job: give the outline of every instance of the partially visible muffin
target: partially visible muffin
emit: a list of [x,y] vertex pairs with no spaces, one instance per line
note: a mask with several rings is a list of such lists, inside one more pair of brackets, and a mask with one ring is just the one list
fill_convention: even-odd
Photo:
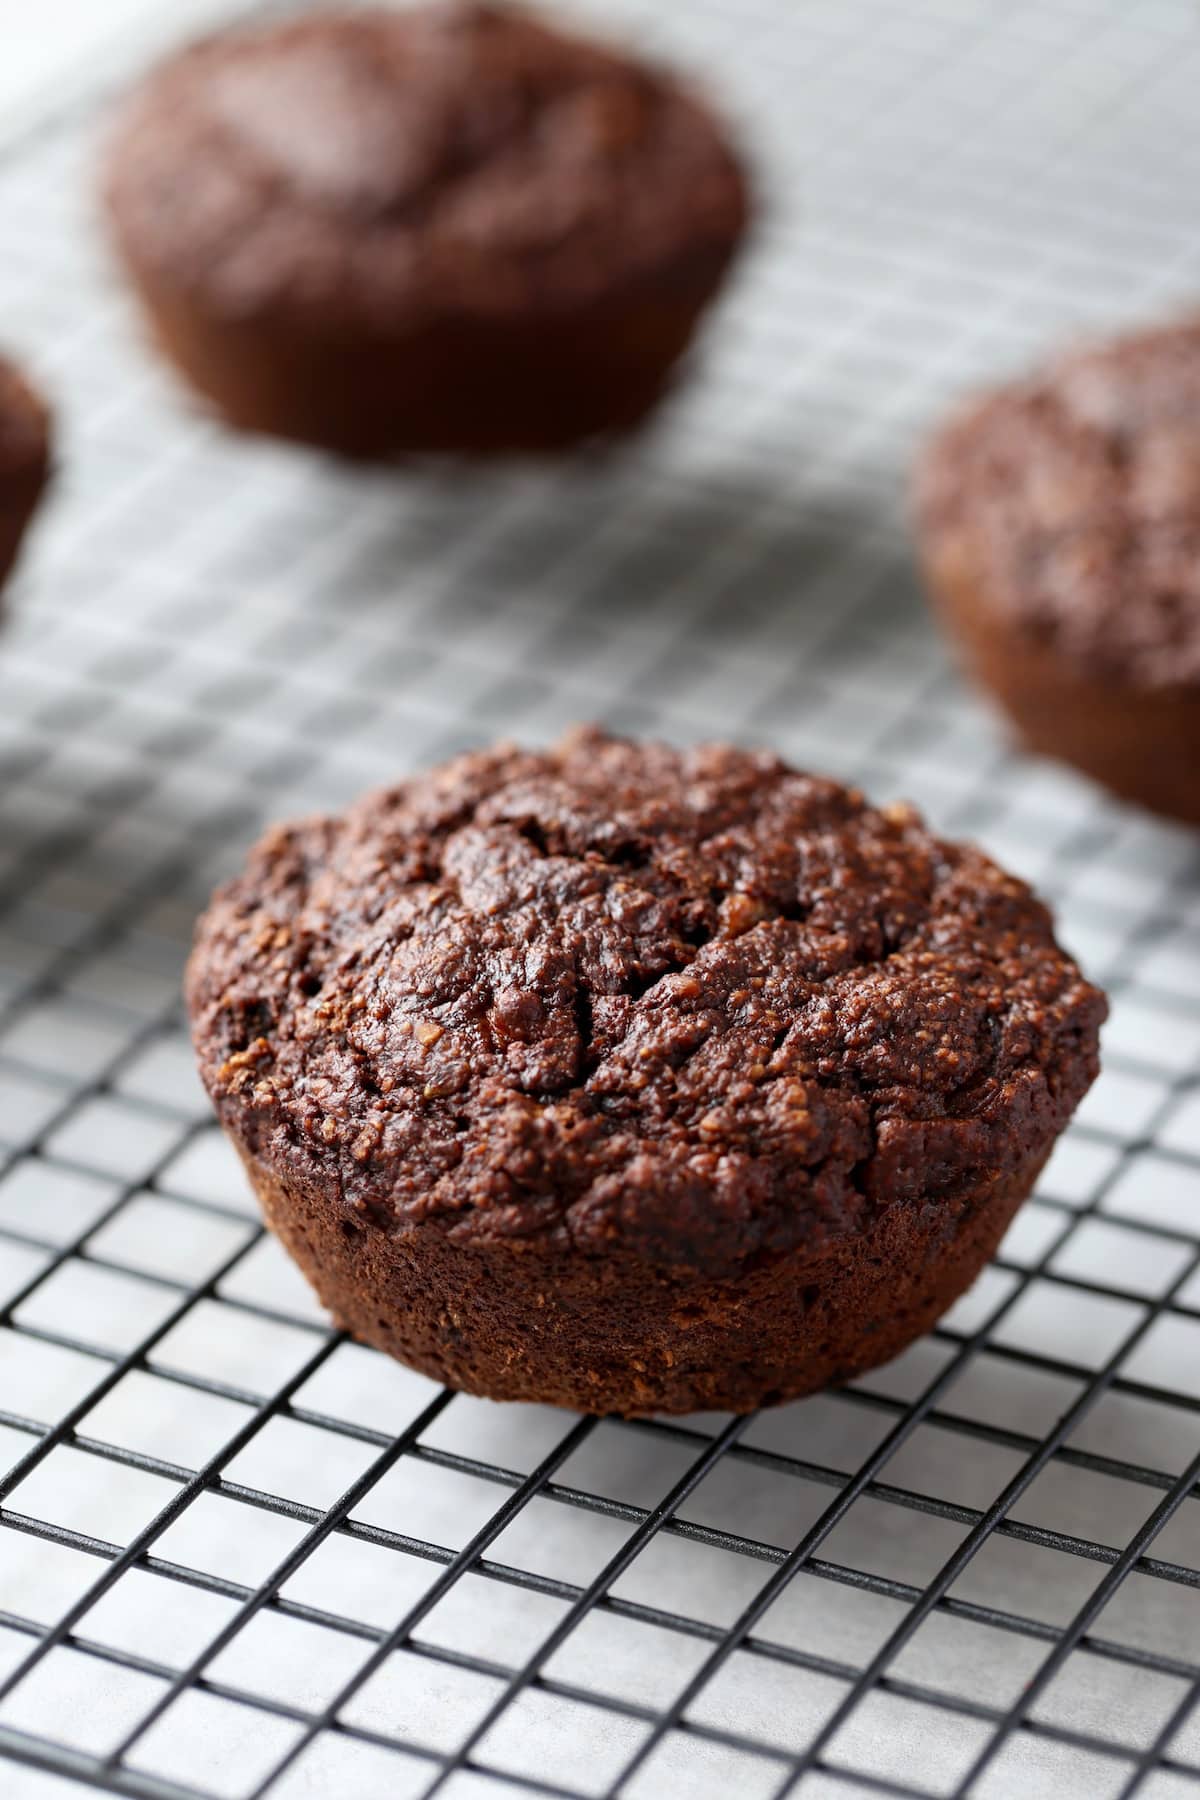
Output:
[[683,751],[580,732],[545,754],[499,746],[367,797],[344,816],[274,829],[200,921],[186,985],[201,1075],[274,1229],[342,1326],[428,1374],[474,1393],[624,1413],[750,1408],[843,1381],[895,1355],[937,1319],[982,1269],[1095,1073],[1103,999],[1056,944],[1046,908],[977,850],[939,841],[908,807],[871,808],[856,791],[794,771],[774,757],[716,745]]
[[743,235],[749,205],[739,162],[707,108],[668,75],[499,6],[450,3],[408,10],[329,13],[210,37],[154,70],[129,105],[108,154],[106,196],[114,237],[163,350],[231,423],[364,457],[414,451],[544,451],[633,426],[658,399]]
[[0,357],[0,585],[4,582],[14,563],[25,532],[49,477],[50,423],[47,406],[28,381],[13,364]]
[[934,598],[974,677],[997,697],[1030,747],[1070,763],[1120,795],[1178,819],[1200,824],[1200,320],[1144,333],[1061,358],[1030,380],[996,391],[953,420],[933,443],[919,472],[917,506],[922,556]]

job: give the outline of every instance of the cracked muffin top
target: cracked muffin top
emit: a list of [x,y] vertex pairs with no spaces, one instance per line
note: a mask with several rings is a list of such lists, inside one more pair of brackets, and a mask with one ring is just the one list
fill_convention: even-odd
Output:
[[1046,908],[975,848],[939,841],[907,806],[870,807],[855,790],[793,770],[774,756],[718,745],[681,750],[578,731],[547,753],[497,746],[366,797],[341,818],[317,818],[270,831],[199,923],[187,991],[203,1079],[222,1120],[262,1163],[345,1207],[347,1220],[391,1231],[432,1219],[459,1241],[548,1238],[594,1253],[617,1241],[654,1260],[730,1272],[756,1253],[827,1245],[909,1196],[952,1206],[958,1193],[1043,1156],[1094,1076],[1104,1000],[1056,944]]
[[917,508],[932,559],[977,587],[977,602],[1104,677],[1149,687],[1200,681],[1200,321],[1134,335],[1061,358],[1031,380],[999,390],[957,416],[933,443],[918,479]]
[[523,13],[492,5],[453,3],[396,11],[334,12],[211,36],[155,69],[131,101],[111,146],[106,184],[110,206],[130,255],[174,284],[202,290],[236,317],[266,306],[298,317],[325,316],[395,331],[431,314],[494,315],[592,300],[686,264],[723,266],[746,221],[747,195],[739,165],[709,111],[671,78],[588,41],[563,35]]

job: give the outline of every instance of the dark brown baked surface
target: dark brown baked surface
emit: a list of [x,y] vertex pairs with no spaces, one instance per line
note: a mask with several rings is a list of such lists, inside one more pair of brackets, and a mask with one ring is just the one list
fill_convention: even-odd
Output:
[[917,502],[921,555],[932,595],[973,677],[1002,703],[1028,747],[1069,763],[1122,796],[1171,817],[1200,824],[1200,321],[1134,335],[1062,358],[1039,376],[995,393],[953,420],[933,442],[918,473]]
[[1035,1181],[1044,1158],[1031,1157],[1009,1176],[981,1180],[931,1204],[919,1198],[899,1200],[873,1215],[860,1232],[832,1240],[823,1251],[751,1255],[728,1278],[716,1279],[681,1265],[654,1265],[619,1243],[591,1252],[534,1239],[459,1242],[432,1220],[387,1235],[347,1224],[330,1194],[278,1175],[243,1151],[245,1166],[269,1224],[342,1328],[440,1382],[494,1399],[546,1403],[603,1413],[746,1411],[821,1390],[889,1361],[930,1328],[979,1275]]
[[50,421],[46,406],[21,372],[11,363],[0,357],[0,584],[4,581],[12,566],[25,531],[49,476]]
[[742,236],[749,206],[742,169],[710,112],[680,84],[654,69],[499,6],[449,3],[396,11],[334,12],[222,34],[199,43],[154,70],[124,112],[107,159],[106,198],[117,241],[165,349],[233,422],[364,454],[398,450],[546,447],[633,423],[655,400]]
[[673,81],[596,45],[564,35],[517,11],[470,4],[322,15],[216,36],[182,53],[151,75],[125,122],[111,165],[111,194],[126,231],[181,282],[196,283],[236,314],[268,306],[306,314],[324,307],[386,328],[440,309],[488,314],[591,298],[706,250],[721,256],[744,224],[745,194],[740,170],[706,110]]
[[[556,1305],[574,1281],[592,1294],[604,1264],[619,1268],[635,1315],[646,1308],[630,1270],[669,1287],[734,1283],[769,1265],[791,1296],[801,1274],[851,1262],[893,1209],[936,1246],[1002,1194],[1015,1206],[1095,1072],[1103,1000],[1055,943],[1046,908],[978,851],[937,840],[908,808],[871,809],[855,791],[793,771],[773,756],[717,746],[682,751],[583,732],[540,755],[500,746],[366,798],[341,820],[320,819],[270,832],[201,921],[188,976],[189,1001],[203,1080],[277,1224],[289,1197],[308,1241],[327,1245],[307,1266],[335,1312],[375,1339],[396,1331],[397,1284],[413,1287],[412,1255],[483,1269],[563,1266]],[[328,1277],[349,1242],[359,1273],[354,1294]]]
[[919,474],[917,505],[928,556],[968,569],[977,588],[976,604],[1087,675],[1146,690],[1200,683],[1200,321],[1142,333],[1064,357],[1033,378],[994,393],[953,420],[932,445]]

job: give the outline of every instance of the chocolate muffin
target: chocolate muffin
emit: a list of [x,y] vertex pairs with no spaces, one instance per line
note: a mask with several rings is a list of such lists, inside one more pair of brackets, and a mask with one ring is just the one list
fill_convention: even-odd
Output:
[[9,362],[0,357],[0,585],[4,582],[14,563],[26,529],[38,503],[49,476],[49,414],[42,400],[21,373]]
[[774,757],[716,745],[684,752],[582,732],[540,755],[502,746],[369,796],[344,815],[273,829],[200,921],[186,985],[202,1077],[274,1229],[343,1327],[437,1379],[478,1394],[622,1413],[748,1408],[841,1382],[893,1356],[931,1325],[982,1269],[1095,1073],[1104,1000],[1056,945],[1046,908],[976,849],[939,841],[906,806],[872,809],[856,791],[793,770]]
[[1200,824],[1200,321],[1136,335],[1062,358],[1028,381],[997,391],[951,422],[933,444],[920,471],[917,501],[923,558],[933,596],[973,675],[999,699],[1030,748],[1067,761],[1118,794],[1164,814]]
[[163,350],[233,424],[367,458],[408,451],[544,451],[633,426],[653,406],[731,260],[747,221],[747,192],[738,162],[707,108],[666,75],[517,13],[486,5],[452,3],[413,10],[325,14],[211,37],[159,66],[132,100],[110,150],[106,195],[114,236]]

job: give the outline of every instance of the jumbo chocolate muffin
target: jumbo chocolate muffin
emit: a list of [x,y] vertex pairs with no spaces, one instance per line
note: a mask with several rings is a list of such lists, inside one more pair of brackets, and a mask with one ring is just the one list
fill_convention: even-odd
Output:
[[49,415],[43,401],[13,364],[0,357],[0,585],[5,580],[14,563],[25,532],[47,482],[49,471]]
[[344,1327],[434,1377],[479,1394],[627,1413],[756,1407],[841,1381],[893,1356],[930,1325],[981,1271],[1095,1072],[1104,1000],[1056,945],[1046,908],[977,850],[938,841],[907,807],[872,810],[855,791],[792,770],[774,757],[716,745],[684,752],[580,732],[542,755],[499,746],[363,799],[346,816],[273,829],[199,923],[187,989],[202,1077],[276,1232]]
[[654,405],[737,247],[747,219],[747,194],[738,162],[708,110],[668,76],[515,12],[473,3],[394,12],[329,13],[211,37],[158,67],[134,98],[110,148],[106,193],[115,238],[164,351],[233,424],[366,457],[414,451],[547,450],[632,426]]
[[1120,795],[1180,819],[1200,824],[1200,321],[1137,335],[1062,358],[1037,377],[994,393],[951,422],[933,444],[920,471],[917,500],[923,557],[933,595],[974,676],[998,698],[1031,748],[1073,764]]

